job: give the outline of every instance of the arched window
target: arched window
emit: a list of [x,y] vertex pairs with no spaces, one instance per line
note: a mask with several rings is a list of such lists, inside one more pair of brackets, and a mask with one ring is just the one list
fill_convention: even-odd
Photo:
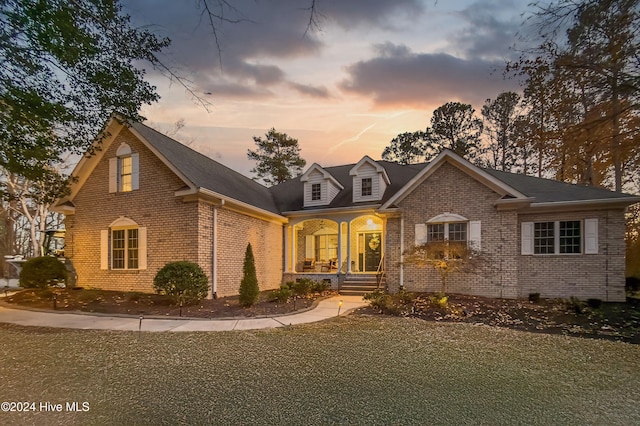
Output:
[[101,231],[101,269],[122,270],[133,270],[146,269],[147,261],[146,254],[147,250],[146,243],[147,238],[146,227],[141,227],[134,221],[129,218],[122,216],[112,223],[108,230]]
[[109,188],[109,192],[130,192],[139,188],[139,157],[137,153],[133,153],[129,145],[123,142],[116,152],[116,157],[110,159],[109,170],[110,175]]
[[438,252],[440,256],[447,256],[447,248],[452,247],[459,248],[461,253],[469,250],[477,252],[480,251],[481,235],[481,221],[471,221],[461,215],[450,213],[443,213],[430,219],[425,223],[415,225],[415,234],[416,246],[427,244],[431,244],[441,246]]

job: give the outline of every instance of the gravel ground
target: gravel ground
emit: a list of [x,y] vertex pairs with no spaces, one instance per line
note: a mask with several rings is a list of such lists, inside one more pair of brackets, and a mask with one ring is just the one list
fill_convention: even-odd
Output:
[[[36,402],[36,412],[0,413],[0,424],[72,424],[127,425],[186,424],[307,424],[445,424],[468,425],[526,424],[530,425],[589,424],[625,425],[640,424],[640,346],[627,343],[530,333],[495,327],[448,323],[436,323],[407,318],[356,315],[323,322],[280,329],[240,332],[200,333],[145,333],[62,330],[0,325],[0,401]],[[87,412],[66,412],[66,402],[87,402]],[[40,403],[62,404],[63,413],[41,411]]]

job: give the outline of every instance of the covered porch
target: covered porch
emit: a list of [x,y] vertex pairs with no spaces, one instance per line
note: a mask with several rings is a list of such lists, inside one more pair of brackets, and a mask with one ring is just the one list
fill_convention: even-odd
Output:
[[336,215],[317,213],[313,215],[302,215],[292,218],[285,228],[285,239],[284,243],[285,255],[285,280],[291,280],[291,275],[307,275],[316,279],[333,279],[339,274],[374,274],[382,268],[384,256],[384,240],[385,218],[370,212],[358,212]]

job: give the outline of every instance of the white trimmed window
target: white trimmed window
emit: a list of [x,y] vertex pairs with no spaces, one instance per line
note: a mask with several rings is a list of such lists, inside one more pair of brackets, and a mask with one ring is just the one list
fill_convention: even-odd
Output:
[[598,254],[598,219],[584,219],[584,221],[580,220],[554,221],[532,222],[523,222],[521,225],[521,232],[522,246],[521,253],[524,255],[544,255],[549,254],[553,255],[564,254]]
[[319,183],[313,183],[311,186],[311,199],[312,201],[316,201],[321,200],[321,184]]
[[115,157],[109,159],[109,193],[122,192],[130,192],[139,189],[139,155],[132,152],[130,146],[123,142],[118,149]]
[[373,182],[371,177],[366,177],[368,178],[363,178],[361,182],[361,196],[363,197],[367,197],[372,195],[373,187]]
[[474,251],[479,252],[481,248],[481,221],[470,221],[464,217],[456,214],[444,213],[428,220],[427,223],[415,225],[415,245],[417,246],[429,243],[444,242],[462,244],[470,249]]
[[108,270],[143,270],[147,268],[147,228],[138,226],[135,222],[128,218],[122,217],[111,224],[110,229],[101,231],[101,269]]

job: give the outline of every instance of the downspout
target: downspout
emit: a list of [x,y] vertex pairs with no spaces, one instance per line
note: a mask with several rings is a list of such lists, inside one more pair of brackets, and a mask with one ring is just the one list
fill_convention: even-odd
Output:
[[213,234],[212,239],[212,260],[211,265],[212,269],[211,273],[212,283],[212,298],[217,300],[217,260],[218,244],[217,240],[218,226],[218,209],[225,204],[225,200],[221,200],[220,205],[214,205],[213,212],[213,223],[212,230]]
[[399,283],[400,289],[404,289],[404,216],[401,216],[400,225],[400,270]]

